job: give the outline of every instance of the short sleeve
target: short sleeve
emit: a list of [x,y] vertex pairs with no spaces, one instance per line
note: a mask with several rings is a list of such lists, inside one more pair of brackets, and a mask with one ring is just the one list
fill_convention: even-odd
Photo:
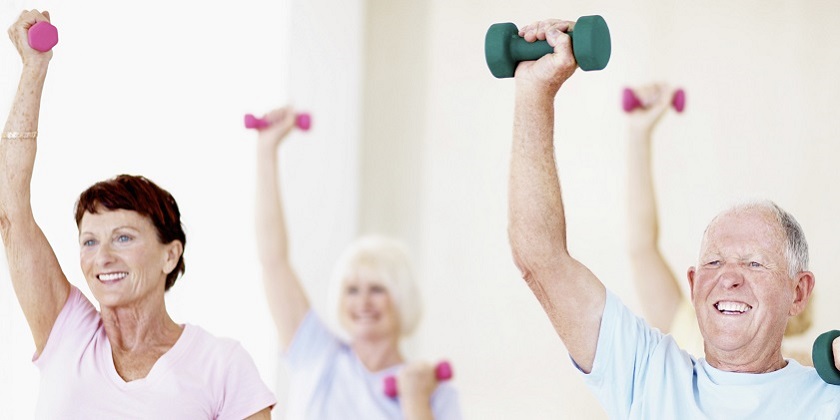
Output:
[[457,391],[454,386],[448,383],[441,383],[431,398],[432,411],[436,420],[462,420],[462,415]]
[[303,370],[310,370],[317,366],[322,365],[324,361],[333,358],[342,346],[342,342],[331,332],[314,311],[310,309],[298,328],[285,355],[285,359],[290,371]]
[[40,370],[57,357],[68,352],[83,351],[85,346],[93,339],[101,322],[101,317],[96,309],[77,287],[71,285],[67,299],[51,330],[44,348],[40,355],[33,355],[33,362]]
[[663,338],[663,334],[649,326],[640,318],[634,315],[612,292],[608,291],[600,328],[597,346],[592,371],[584,376],[584,380],[594,393],[611,418],[625,418],[629,415],[635,394],[645,380],[651,353]]
[[217,420],[241,420],[258,412],[268,407],[272,407],[277,403],[276,398],[263,381],[252,358],[238,342],[230,354],[224,389],[223,401]]

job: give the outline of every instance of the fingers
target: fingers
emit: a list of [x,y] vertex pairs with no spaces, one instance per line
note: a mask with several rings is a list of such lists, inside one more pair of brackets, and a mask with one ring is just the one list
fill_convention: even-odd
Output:
[[675,89],[671,86],[665,83],[658,82],[636,87],[632,89],[636,96],[642,104],[643,108],[647,109],[648,108],[667,107],[671,102],[675,92]]
[[547,40],[547,34],[554,29],[562,33],[568,32],[573,27],[573,22],[556,19],[547,19],[549,20],[539,21],[522,27],[519,31],[519,35],[529,42],[533,42],[537,40]]

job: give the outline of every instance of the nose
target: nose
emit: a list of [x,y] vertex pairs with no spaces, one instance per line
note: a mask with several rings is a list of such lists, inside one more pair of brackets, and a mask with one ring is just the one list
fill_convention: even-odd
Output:
[[95,261],[97,265],[102,267],[106,267],[115,260],[110,244],[104,243],[97,247],[95,257]]
[[729,289],[737,288],[744,283],[744,277],[742,272],[741,274],[741,269],[735,264],[730,263],[725,266],[719,278],[720,282],[724,288]]

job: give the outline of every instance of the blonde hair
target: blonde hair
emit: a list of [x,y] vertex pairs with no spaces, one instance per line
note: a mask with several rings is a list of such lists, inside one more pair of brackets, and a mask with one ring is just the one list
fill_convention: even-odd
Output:
[[347,280],[362,273],[370,274],[388,291],[399,319],[399,334],[406,337],[415,331],[421,316],[421,303],[407,249],[403,243],[394,239],[378,235],[369,235],[361,237],[349,245],[337,262],[332,275],[328,291],[328,310],[332,319],[340,326],[340,305]]

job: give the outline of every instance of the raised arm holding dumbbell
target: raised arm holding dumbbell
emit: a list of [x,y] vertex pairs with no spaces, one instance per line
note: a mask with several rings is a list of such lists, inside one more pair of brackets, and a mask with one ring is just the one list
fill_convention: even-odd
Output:
[[688,280],[707,358],[693,359],[670,338],[632,313],[596,276],[568,253],[564,209],[554,155],[554,96],[576,67],[565,31],[571,24],[553,20],[529,25],[520,32],[528,40],[547,39],[556,51],[535,61],[520,63],[516,71],[516,96],[509,190],[509,236],[515,264],[543,307],[585,380],[611,418],[771,418],[783,413],[790,418],[840,417],[840,387],[826,384],[813,369],[782,358],[781,342],[788,319],[804,311],[814,284],[814,276],[808,269],[808,253],[802,229],[791,215],[770,201],[740,205],[722,212],[709,223],[702,240],[697,266],[688,268]]
[[[354,418],[460,419],[460,408],[454,387],[436,378],[434,366],[423,362],[405,362],[399,347],[401,338],[413,332],[420,318],[420,303],[405,247],[396,240],[379,236],[361,237],[350,245],[336,264],[329,288],[329,309],[349,338],[347,342],[335,335],[312,309],[303,286],[290,262],[288,238],[279,181],[278,148],[296,125],[295,111],[288,107],[269,112],[264,119],[265,125],[258,128],[256,228],[258,249],[266,295],[290,374],[291,386],[286,415],[290,419],[315,418],[324,420]],[[385,381],[389,376],[399,387],[399,398],[386,394]]]
[[[655,128],[670,109],[680,112],[682,108],[674,107],[674,101],[681,89],[676,90],[665,84],[657,83],[625,89],[631,93],[639,105],[629,110],[627,117],[628,157],[627,164],[627,177],[628,197],[627,208],[628,248],[632,273],[644,317],[650,324],[663,332],[672,334],[681,347],[697,357],[703,357],[703,338],[699,330],[694,310],[689,299],[684,297],[677,278],[666,262],[659,248],[659,225],[652,170],[652,139]],[[811,325],[810,304],[804,311],[790,320],[785,332],[785,337],[796,336],[806,331]],[[798,350],[787,344],[783,349],[786,357],[794,358],[803,365],[812,365],[811,357],[807,350]]]

